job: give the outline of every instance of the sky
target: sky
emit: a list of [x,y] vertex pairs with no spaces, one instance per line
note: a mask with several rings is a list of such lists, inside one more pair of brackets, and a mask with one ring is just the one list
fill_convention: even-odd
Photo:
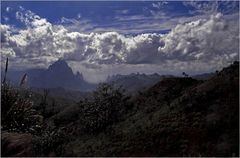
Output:
[[1,66],[2,68],[7,57],[9,58],[9,68],[14,69],[46,68],[51,64],[60,59],[65,59],[75,72],[80,71],[86,80],[94,83],[105,80],[107,76],[115,74],[128,74],[134,72],[147,73],[172,74],[179,75],[184,71],[190,74],[195,74],[214,71],[228,65],[233,61],[239,59],[239,1],[116,1],[69,1],[1,1]]

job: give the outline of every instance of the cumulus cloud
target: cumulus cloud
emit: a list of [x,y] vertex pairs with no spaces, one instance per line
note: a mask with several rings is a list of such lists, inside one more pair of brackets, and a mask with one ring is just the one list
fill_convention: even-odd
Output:
[[22,7],[20,5],[19,9],[20,7],[20,10],[16,12],[16,19],[21,21],[22,22],[28,27],[36,27],[48,24],[50,24],[46,19],[42,18],[31,11],[30,10],[26,10]]
[[[224,16],[220,13],[215,14],[208,18],[199,19],[191,22],[180,24],[174,28],[167,34],[150,33],[135,35],[124,35],[117,32],[91,33],[83,33],[71,30],[59,24],[57,25],[52,24],[45,19],[40,17],[32,12],[23,8],[16,13],[16,18],[25,23],[27,27],[18,31],[17,33],[11,33],[11,27],[7,25],[1,25],[1,39],[2,47],[1,52],[3,59],[8,56],[14,59],[16,63],[28,66],[30,62],[34,66],[46,66],[59,59],[62,58],[77,65],[80,64],[91,69],[98,67],[109,65],[132,65],[133,68],[137,65],[152,65],[164,67],[167,71],[188,70],[192,68],[202,70],[224,66],[227,62],[238,59],[239,45],[239,28],[237,20],[229,20],[233,15]],[[238,20],[238,14],[234,17]],[[190,62],[192,66],[189,66]]]
[[1,43],[5,43],[7,39],[10,35],[10,26],[6,25],[0,25],[1,37]]
[[234,59],[237,59],[239,50],[238,43],[239,45],[239,39],[238,35],[239,27],[237,23],[233,23],[224,21],[221,13],[219,13],[211,16],[210,19],[201,19],[189,23],[178,25],[168,34],[161,39],[163,43],[165,43],[163,47],[159,47],[159,52],[165,54],[170,58],[174,57],[182,61],[195,60],[203,60],[207,61],[213,60],[219,57],[227,58],[230,61]]

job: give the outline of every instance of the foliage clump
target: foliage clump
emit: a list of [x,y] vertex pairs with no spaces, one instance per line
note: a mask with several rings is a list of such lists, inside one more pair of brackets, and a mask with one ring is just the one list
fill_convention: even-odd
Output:
[[6,83],[2,83],[1,88],[1,103],[2,119],[2,130],[12,132],[25,132],[34,133],[38,132],[41,127],[42,121],[42,116],[38,114],[38,112],[34,109],[33,108],[33,103],[30,99],[30,95],[28,94],[22,95],[15,89],[8,84]]
[[105,84],[107,83],[103,83],[98,86],[91,99],[87,99],[83,101],[80,101],[79,106],[80,104],[80,121],[81,123],[84,127],[84,129],[90,132],[95,132],[99,131],[103,129],[107,126],[115,122],[120,121],[122,114],[126,111],[129,106],[129,102],[128,101],[129,97],[124,95],[124,90],[120,87],[114,87],[113,85]]
[[67,134],[64,130],[64,128],[59,128],[47,127],[46,129],[42,131],[39,135],[34,136],[33,141],[33,145],[34,155],[37,156],[61,156],[64,152],[64,143],[68,142],[67,141]]

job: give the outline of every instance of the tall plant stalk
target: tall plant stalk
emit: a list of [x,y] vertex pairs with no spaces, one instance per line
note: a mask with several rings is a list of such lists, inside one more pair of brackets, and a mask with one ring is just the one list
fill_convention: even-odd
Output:
[[5,72],[3,82],[4,85],[6,81],[7,72],[8,68],[8,57],[6,61]]

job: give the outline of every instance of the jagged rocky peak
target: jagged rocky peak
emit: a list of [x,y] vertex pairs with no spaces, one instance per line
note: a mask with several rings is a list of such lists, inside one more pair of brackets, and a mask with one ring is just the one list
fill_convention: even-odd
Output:
[[65,60],[61,59],[59,59],[59,60],[53,63],[53,64],[48,67],[48,70],[51,71],[56,72],[69,73],[73,74],[73,72],[71,68],[70,66],[69,68],[69,66]]
[[63,68],[70,68],[65,60],[61,59],[58,60],[52,64],[50,65],[48,69],[53,69],[58,68],[56,69]]
[[77,70],[76,77],[79,79],[83,79],[83,77],[82,73],[81,73],[78,71]]

